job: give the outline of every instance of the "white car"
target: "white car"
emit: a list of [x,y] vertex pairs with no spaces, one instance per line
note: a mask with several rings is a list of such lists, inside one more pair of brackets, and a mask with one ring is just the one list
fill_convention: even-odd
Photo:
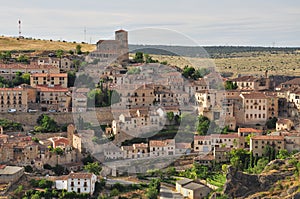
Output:
[[10,113],[13,113],[17,111],[16,109],[8,109],[9,114]]

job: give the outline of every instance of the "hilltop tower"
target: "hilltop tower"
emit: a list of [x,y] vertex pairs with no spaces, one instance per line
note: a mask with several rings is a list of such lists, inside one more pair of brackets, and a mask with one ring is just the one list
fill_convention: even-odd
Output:
[[128,39],[128,32],[122,29],[115,31],[115,40],[120,42],[120,52],[121,54],[119,60],[123,61],[127,61],[129,60]]

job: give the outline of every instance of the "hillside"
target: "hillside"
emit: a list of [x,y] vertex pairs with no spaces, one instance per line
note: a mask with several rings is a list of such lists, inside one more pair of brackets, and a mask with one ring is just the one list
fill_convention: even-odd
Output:
[[[79,43],[75,43],[59,41],[42,40],[36,39],[20,39],[9,37],[0,36],[0,51],[15,51],[13,50],[19,51],[28,50],[43,51],[48,50],[46,51],[52,50],[56,50],[61,49],[66,51],[70,50],[74,50]],[[92,51],[95,49],[95,45],[87,44],[80,44],[82,47],[82,51],[86,52],[87,51]]]
[[227,179],[224,190],[224,193],[230,197],[228,198],[244,198],[253,199],[257,198],[261,199],[276,198],[283,198],[287,199],[300,197],[300,188],[299,173],[300,167],[299,163],[300,157],[300,153],[294,155],[294,157],[283,160],[274,160],[267,165],[262,173],[258,175],[253,175],[247,174],[237,171],[233,168],[229,166],[228,172],[226,177]]

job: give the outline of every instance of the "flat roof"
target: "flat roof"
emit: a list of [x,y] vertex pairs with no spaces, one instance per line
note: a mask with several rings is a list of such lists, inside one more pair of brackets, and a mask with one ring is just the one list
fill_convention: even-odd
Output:
[[0,169],[0,175],[12,175],[22,170],[23,168],[24,167],[10,166],[5,166],[5,167]]

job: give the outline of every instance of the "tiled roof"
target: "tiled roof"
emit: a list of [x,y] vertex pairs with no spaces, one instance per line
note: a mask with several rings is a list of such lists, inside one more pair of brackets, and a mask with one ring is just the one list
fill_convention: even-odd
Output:
[[52,77],[67,77],[67,73],[35,73],[30,75],[33,77],[49,77],[47,76]]
[[289,119],[278,119],[277,123],[280,124],[287,124],[291,122],[293,122]]
[[173,140],[169,140],[171,139],[167,140],[150,140],[149,145],[151,147],[162,147],[167,146],[171,143],[172,143]]
[[244,93],[240,95],[242,96],[246,99],[265,99],[267,98],[265,94],[264,93],[256,92],[253,92],[249,93]]
[[258,78],[256,78],[252,76],[243,76],[239,77],[231,80],[234,82],[252,82],[256,80]]
[[42,92],[68,92],[68,88],[64,88],[60,86],[56,85],[52,87],[48,87],[47,85],[43,86],[45,85],[38,85],[36,86],[37,90],[38,90]]
[[87,179],[92,177],[92,174],[90,173],[70,173],[68,177],[68,178],[83,179]]
[[251,139],[256,140],[284,140],[284,136],[271,136],[265,135],[261,135],[259,136],[255,136],[251,137]]
[[251,128],[239,128],[238,131],[244,133],[249,133],[247,132],[252,133],[262,133],[263,131],[263,130]]
[[57,69],[57,67],[52,65],[45,65],[29,64],[0,64],[0,69]]
[[175,143],[175,148],[180,149],[186,149],[191,148],[191,143]]
[[300,78],[295,78],[286,82],[282,83],[282,85],[300,85]]
[[0,91],[23,91],[24,89],[25,88],[20,88],[16,87],[14,88],[0,88]]

